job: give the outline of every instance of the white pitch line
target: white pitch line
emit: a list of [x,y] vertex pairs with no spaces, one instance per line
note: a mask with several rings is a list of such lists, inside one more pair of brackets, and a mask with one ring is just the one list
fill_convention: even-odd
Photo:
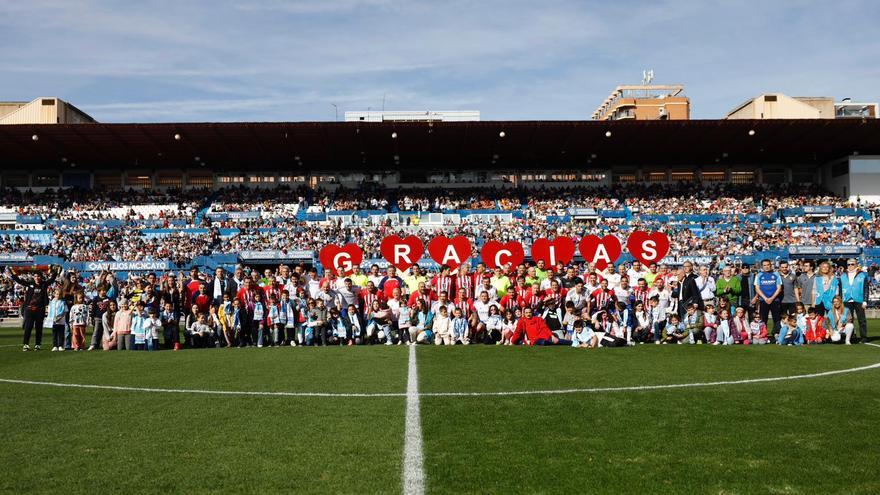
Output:
[[408,376],[406,400],[405,438],[403,468],[403,494],[408,495],[422,495],[425,490],[425,478],[422,447],[423,443],[420,413],[420,397],[418,385],[418,377],[416,359],[416,345],[411,345],[409,352]]
[[236,391],[189,389],[174,389],[120,386],[63,383],[0,378],[0,382],[6,383],[71,388],[142,392],[165,393],[244,396],[268,396],[291,397],[319,397],[342,398],[405,397],[406,393],[332,393],[310,392]]
[[870,365],[847,369],[799,375],[737,380],[659,385],[591,388],[551,390],[518,391],[496,392],[430,392],[421,394],[422,396],[439,397],[485,396],[508,396],[586,393],[630,391],[643,391],[714,386],[735,385],[772,382],[814,378],[863,371],[880,368],[880,362]]
[[[429,392],[419,393],[415,382],[415,397],[472,397],[538,395],[639,391],[751,384],[814,378],[864,371],[880,368],[880,362],[869,365],[846,369],[797,375],[725,381],[674,384],[570,389],[487,392]],[[410,398],[410,385],[414,382],[409,380],[407,393],[342,393],[263,391],[234,391],[191,389],[173,389],[65,383],[0,378],[0,383],[5,383],[70,388],[159,393],[194,394],[236,396],[301,397],[339,398],[364,398],[403,397]],[[415,363],[414,358],[409,365],[414,369]],[[878,344],[868,344],[879,348]]]

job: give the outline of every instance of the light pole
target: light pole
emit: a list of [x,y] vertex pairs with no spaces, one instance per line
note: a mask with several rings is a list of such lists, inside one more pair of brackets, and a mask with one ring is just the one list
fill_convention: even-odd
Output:
[[338,108],[337,104],[333,103],[331,103],[335,110],[335,121],[339,122],[338,121]]

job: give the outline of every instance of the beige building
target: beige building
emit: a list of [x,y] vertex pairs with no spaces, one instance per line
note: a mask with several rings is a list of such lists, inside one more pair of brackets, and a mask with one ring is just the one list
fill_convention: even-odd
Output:
[[592,120],[688,120],[690,107],[689,98],[682,95],[684,89],[683,85],[647,85],[619,85],[594,112],[592,116]]
[[728,113],[725,119],[835,119],[835,108],[834,99],[830,97],[792,97],[779,93],[766,93],[743,103]]
[[71,104],[55,97],[41,97],[29,102],[0,102],[0,125],[5,124],[60,124],[93,123],[97,121]]

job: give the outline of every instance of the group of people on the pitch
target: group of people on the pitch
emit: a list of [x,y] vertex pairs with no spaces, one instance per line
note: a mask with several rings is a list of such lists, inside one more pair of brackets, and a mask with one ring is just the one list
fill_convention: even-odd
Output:
[[[796,275],[785,261],[777,269],[766,259],[760,272],[751,275],[748,268],[725,266],[716,280],[706,266],[696,268],[688,261],[679,269],[654,264],[645,269],[638,261],[605,268],[536,264],[490,269],[479,263],[473,272],[466,264],[454,270],[444,265],[433,275],[416,266],[399,275],[393,266],[383,272],[374,264],[367,273],[357,267],[349,276],[330,272],[320,276],[315,268],[281,266],[261,272],[239,266],[230,274],[218,267],[211,276],[193,268],[187,278],[182,274],[132,276],[124,283],[107,271],[86,280],[70,271],[59,285],[60,268],[26,277],[9,272],[11,279],[26,289],[22,306],[25,350],[29,350],[31,332],[36,331],[36,349],[40,349],[44,322],[52,328],[54,351],[89,349],[154,350],[161,348],[310,346],[314,345],[421,344],[570,345],[576,347],[619,347],[641,343],[796,344],[831,342],[851,343],[857,321],[863,342],[868,338],[864,311],[868,276],[853,259],[839,276],[824,263],[817,274],[807,262]],[[90,344],[86,345],[86,328],[93,327]],[[768,316],[773,318],[774,326],[768,329]]]

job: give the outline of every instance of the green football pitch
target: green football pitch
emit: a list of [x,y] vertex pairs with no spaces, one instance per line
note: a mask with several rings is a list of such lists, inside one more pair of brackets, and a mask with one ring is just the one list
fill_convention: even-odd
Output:
[[[21,352],[19,329],[0,328],[0,491],[12,493],[401,493],[713,493],[880,493],[880,345],[798,347],[758,346],[717,347],[681,345],[589,350],[554,347],[397,347],[220,349],[148,352]],[[872,322],[872,335],[880,329],[880,323]]]

